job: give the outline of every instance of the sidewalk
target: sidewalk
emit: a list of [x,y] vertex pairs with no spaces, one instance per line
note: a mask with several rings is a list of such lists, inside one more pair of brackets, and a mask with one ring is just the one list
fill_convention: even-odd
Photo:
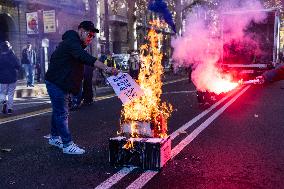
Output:
[[[43,97],[47,95],[47,91],[44,83],[42,82],[39,83],[35,82],[35,87],[27,87],[26,84],[26,80],[24,79],[22,80],[18,80],[17,82],[17,86],[16,88],[14,97],[16,98],[31,97]],[[113,90],[111,86],[95,86],[94,84],[93,89],[94,87],[95,96],[100,96],[113,93]],[[174,74],[169,72],[165,72],[164,76],[163,81],[164,82],[187,77],[187,74],[185,73]]]
[[26,80],[18,80],[17,83],[16,89],[15,91],[14,98],[31,97],[36,97],[45,96],[47,93],[47,91],[44,83],[35,83],[34,86],[36,87],[27,87],[26,84]]

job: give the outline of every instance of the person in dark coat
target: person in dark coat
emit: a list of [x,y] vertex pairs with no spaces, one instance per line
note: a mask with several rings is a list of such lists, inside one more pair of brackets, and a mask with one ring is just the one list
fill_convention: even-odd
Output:
[[83,100],[83,102],[84,105],[92,105],[93,103],[93,85],[92,81],[94,68],[93,66],[84,65],[84,69],[83,80],[82,86],[80,92],[76,95],[72,95],[70,99],[70,103],[69,108],[70,111],[75,111],[79,109]]
[[85,153],[85,150],[77,146],[72,140],[71,134],[68,127],[68,102],[69,94],[77,95],[80,91],[84,72],[84,65],[94,66],[114,75],[118,73],[115,68],[109,67],[99,61],[84,50],[92,41],[92,40],[99,31],[91,21],[84,21],[80,23],[77,31],[71,30],[68,31],[63,34],[62,39],[55,51],[52,53],[49,66],[45,77],[47,90],[51,100],[52,108],[51,131],[51,136],[49,140],[49,144],[57,147],[63,149],[63,153],[70,154],[81,154]]
[[109,55],[108,53],[107,58],[104,63],[108,66],[110,67],[114,67],[117,68],[117,66],[116,62],[110,53]]
[[[94,97],[93,88],[93,83],[92,78],[93,80],[93,75],[94,67],[86,65],[84,65],[84,69],[83,82],[81,90],[78,95],[72,96],[71,101],[70,110],[73,111],[80,109],[81,103],[83,100],[83,105],[92,105],[93,103],[93,95]],[[109,67],[113,67],[116,68],[115,63],[114,65],[110,64],[108,64],[108,56],[104,55],[102,55],[99,59],[99,60]],[[101,74],[104,80],[106,80],[106,76],[103,72],[103,70],[100,70],[100,74]]]
[[129,74],[133,79],[137,80],[139,75],[140,65],[138,52],[137,54],[133,49],[130,53],[130,57],[128,61],[129,69]]
[[[101,85],[107,85],[107,82],[106,75],[101,69],[99,72],[102,79],[101,80]],[[107,55],[105,54],[101,54],[100,58],[99,56],[99,61],[103,62],[106,66],[107,65],[106,61],[107,63]]]
[[77,110],[80,107],[82,100],[84,105],[92,105],[93,103],[93,95],[94,97],[93,90],[93,81],[92,83],[94,67],[93,66],[85,65],[84,66],[83,82],[82,85],[81,90],[79,94],[75,96],[72,96],[72,100],[70,110],[73,111]]
[[94,104],[93,103],[93,95],[94,97],[93,90],[93,74],[94,68],[90,66],[85,65],[84,70],[84,75],[83,86],[83,90],[82,94],[83,104],[88,105]]
[[279,57],[280,63],[284,63],[284,49],[283,47],[282,51],[279,52]]
[[20,64],[18,59],[14,53],[10,44],[8,41],[5,41],[0,44],[0,101],[2,105],[3,103],[2,109],[2,113],[7,114],[12,114],[13,108],[14,94],[16,86],[17,76],[17,72],[18,72],[20,68]]
[[23,49],[22,54],[22,59],[21,61],[24,68],[26,74],[27,86],[32,87],[34,87],[35,67],[36,69],[36,54],[35,50],[32,49],[32,46],[30,42],[28,42],[26,48]]
[[284,80],[284,64],[280,64],[280,65],[275,68],[276,69],[269,70],[265,72],[260,76],[256,77],[256,79],[259,79],[259,84],[275,82],[280,80]]

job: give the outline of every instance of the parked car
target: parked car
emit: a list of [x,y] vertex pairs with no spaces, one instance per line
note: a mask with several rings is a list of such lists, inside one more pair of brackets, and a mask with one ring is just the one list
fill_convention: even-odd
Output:
[[130,55],[128,54],[113,54],[112,56],[118,65],[118,67],[122,70],[128,70],[129,68],[128,62]]

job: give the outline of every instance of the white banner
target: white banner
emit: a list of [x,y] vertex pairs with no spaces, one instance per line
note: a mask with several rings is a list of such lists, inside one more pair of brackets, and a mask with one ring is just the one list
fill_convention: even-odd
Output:
[[132,78],[129,74],[120,72],[117,76],[112,76],[107,78],[108,81],[113,88],[117,96],[119,97],[123,104],[125,104],[131,102],[133,99],[141,97],[144,93],[140,87]]
[[32,12],[30,13],[26,13],[27,30],[27,34],[37,34],[39,33],[38,22],[38,13],[36,12]]
[[43,11],[43,19],[44,29],[44,33],[52,33],[56,32],[56,25],[55,10],[50,10],[48,11]]

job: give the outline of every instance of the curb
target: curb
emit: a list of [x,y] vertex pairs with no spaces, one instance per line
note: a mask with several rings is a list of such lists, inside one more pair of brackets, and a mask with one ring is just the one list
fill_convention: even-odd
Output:
[[[40,86],[36,85],[34,88],[18,87],[17,87],[15,91],[14,98],[32,97],[40,97],[48,95],[46,87],[43,85],[44,86]],[[102,87],[100,88],[96,88],[95,92],[94,90],[96,96],[100,96],[106,94],[112,93],[113,91],[114,90],[110,87]]]
[[33,88],[16,88],[14,96],[14,98],[33,97],[39,97],[47,95],[47,91],[45,87],[41,86],[36,86]]

